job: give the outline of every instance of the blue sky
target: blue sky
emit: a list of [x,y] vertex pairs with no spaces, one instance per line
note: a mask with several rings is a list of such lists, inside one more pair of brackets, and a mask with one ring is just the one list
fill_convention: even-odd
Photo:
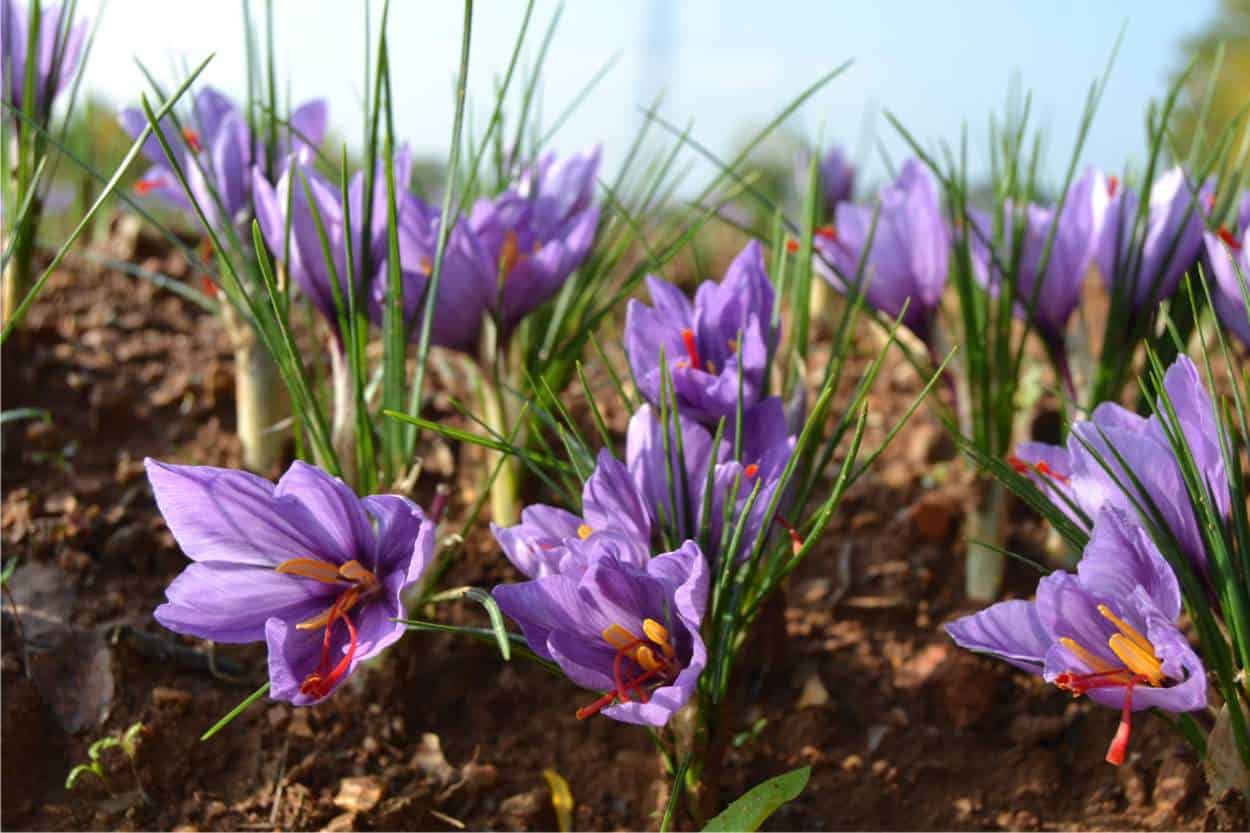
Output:
[[[713,0],[637,0],[617,2],[568,1],[549,56],[543,91],[544,113],[549,120],[569,102],[594,71],[616,52],[621,56],[611,73],[556,137],[555,145],[569,150],[602,140],[610,169],[619,161],[640,120],[638,106],[662,84],[668,89],[664,114],[677,123],[693,119],[695,136],[722,155],[816,78],[849,58],[856,63],[806,105],[794,122],[802,131],[858,147],[867,117],[889,108],[923,140],[956,139],[965,119],[976,137],[983,135],[988,110],[1002,104],[1012,70],[1034,94],[1035,111],[1052,138],[1048,171],[1057,179],[1066,160],[1089,83],[1102,70],[1122,24],[1127,23],[1125,41],[1087,147],[1085,161],[1118,169],[1128,158],[1141,158],[1146,103],[1160,94],[1179,59],[1179,43],[1202,27],[1215,11],[1216,1],[1156,2],[1052,0],[1046,3],[896,0],[892,2]],[[109,0],[95,48],[88,85],[119,104],[133,100],[144,83],[131,58],[136,56],[168,78],[177,67],[217,52],[205,78],[232,93],[243,89],[242,22],[237,2]],[[459,53],[461,7],[451,0],[392,0],[392,26],[398,133],[423,154],[445,154],[451,125],[451,87]],[[280,62],[296,100],[318,95],[329,98],[333,121],[350,142],[359,134],[363,28],[357,4],[336,0],[276,0]],[[525,6],[518,0],[479,0],[474,21],[470,97],[485,112],[494,79],[505,67]],[[878,114],[869,121],[889,153],[901,156],[904,145]],[[531,31],[531,55],[557,4],[540,0]],[[869,177],[879,176],[883,168],[870,152]],[[83,0],[81,7],[91,13],[100,0]],[[649,46],[668,43],[658,54]]]

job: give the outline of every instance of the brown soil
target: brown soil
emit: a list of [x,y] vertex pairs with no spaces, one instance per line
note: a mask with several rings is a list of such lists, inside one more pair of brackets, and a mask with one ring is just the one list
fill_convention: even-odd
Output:
[[[207,646],[176,638],[156,626],[150,614],[184,561],[156,511],[140,464],[145,455],[198,464],[237,465],[229,346],[213,318],[175,296],[123,275],[85,270],[56,275],[22,332],[3,351],[3,408],[45,407],[53,418],[4,427],[4,558],[19,556],[21,601],[34,681],[6,603],[3,654],[3,826],[13,829],[454,829],[554,829],[556,822],[543,769],[564,775],[575,799],[574,825],[580,829],[654,829],[664,789],[655,752],[645,731],[600,718],[578,723],[573,713],[590,695],[522,660],[504,664],[493,647],[453,636],[413,633],[326,704],[307,710],[259,703],[207,743],[198,735],[264,680],[263,647],[224,648],[210,659]],[[964,497],[935,421],[922,412],[871,473],[856,484],[831,532],[787,587],[784,656],[758,656],[760,672],[738,682],[754,705],[738,719],[741,743],[728,751],[721,796],[733,797],[761,780],[806,763],[814,768],[808,790],[767,822],[770,829],[1236,829],[1245,822],[1208,798],[1199,767],[1178,737],[1149,715],[1138,715],[1128,763],[1117,770],[1101,760],[1119,718],[998,663],[955,650],[939,625],[970,608],[963,600],[959,532]],[[67,792],[64,777],[97,737],[120,733],[138,720],[144,725],[133,770],[116,748],[102,754],[109,787],[89,775]],[[485,586],[515,577],[486,532],[478,530],[447,581]],[[889,366],[877,384],[873,432],[877,440],[919,387],[910,369]],[[1013,545],[1035,553],[1041,531],[1026,513],[1018,513]],[[1027,596],[1034,578],[1026,567],[1009,566],[1009,592]],[[437,616],[456,622],[479,622],[474,606],[444,605]],[[191,279],[175,255],[164,270]],[[463,486],[451,512],[463,512]]]

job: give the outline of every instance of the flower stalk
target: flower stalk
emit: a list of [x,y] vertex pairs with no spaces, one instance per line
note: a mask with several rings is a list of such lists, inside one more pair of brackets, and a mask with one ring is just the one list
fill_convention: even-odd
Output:
[[287,433],[276,426],[291,415],[289,400],[276,362],[262,343],[251,325],[240,320],[238,312],[230,305],[222,305],[222,322],[232,346],[235,369],[235,392],[236,430],[242,446],[244,466],[250,470],[266,474],[281,464]]

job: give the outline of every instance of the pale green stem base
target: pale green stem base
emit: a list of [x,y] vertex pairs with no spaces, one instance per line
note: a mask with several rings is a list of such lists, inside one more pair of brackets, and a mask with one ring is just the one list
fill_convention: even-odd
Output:
[[[488,450],[486,456],[485,476],[489,477],[498,465],[499,469],[490,487],[491,519],[500,526],[513,526],[519,521],[519,459],[506,452]],[[500,386],[483,375],[481,381],[482,416],[485,423],[490,429],[506,440],[512,435],[512,423]],[[521,442],[519,436],[514,442]]]
[[281,464],[288,433],[282,430],[275,430],[274,426],[290,416],[289,401],[276,364],[251,327],[239,319],[237,314],[230,306],[223,306],[223,322],[232,345],[235,363],[236,424],[243,452],[244,467],[267,476]]
[[353,487],[357,479],[355,426],[356,420],[356,397],[350,368],[342,345],[332,338],[329,347],[333,404],[331,431],[331,444],[338,459],[344,481]]
[[967,542],[965,592],[969,599],[978,602],[989,602],[998,599],[1005,569],[1005,556],[1000,552],[982,545],[979,541],[1001,548],[1005,539],[1007,491],[1005,485],[996,480],[986,480],[974,485],[965,523],[965,538]]

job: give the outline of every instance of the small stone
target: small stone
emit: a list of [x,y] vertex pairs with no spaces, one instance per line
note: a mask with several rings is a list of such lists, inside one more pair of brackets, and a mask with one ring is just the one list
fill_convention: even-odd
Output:
[[499,826],[508,830],[526,830],[534,828],[544,810],[545,804],[543,797],[546,791],[533,790],[529,792],[517,794],[504,799],[500,804],[498,812],[498,818]]
[[442,751],[440,739],[436,733],[424,733],[413,757],[411,765],[423,773],[433,781],[439,784],[445,784],[450,782],[456,773],[455,769],[448,763]]
[[908,689],[925,686],[950,653],[949,645],[941,643],[935,643],[926,647],[903,663],[896,673],[894,683],[897,688]]
[[153,705],[157,708],[167,708],[183,710],[191,703],[192,695],[188,692],[179,689],[157,686],[152,690],[151,694]]
[[1165,817],[1174,814],[1195,794],[1199,784],[1199,772],[1192,762],[1178,755],[1173,755],[1164,760],[1157,775],[1152,796],[1156,808],[1155,815]]
[[293,737],[304,739],[312,739],[314,735],[313,731],[308,721],[307,709],[299,709],[293,711],[290,716],[288,727],[288,734]]
[[377,805],[381,799],[384,787],[380,779],[374,776],[358,776],[345,778],[340,782],[338,792],[333,801],[336,806],[351,813],[358,813],[367,812]]
[[818,673],[812,673],[804,683],[796,708],[800,710],[807,708],[819,708],[828,705],[832,700]]
[[864,764],[862,757],[856,754],[851,754],[842,760],[840,766],[843,771],[851,773],[862,771]]
[[816,604],[827,596],[831,587],[831,582],[825,578],[816,578],[803,583],[800,588],[800,596],[803,601],[808,604]]

